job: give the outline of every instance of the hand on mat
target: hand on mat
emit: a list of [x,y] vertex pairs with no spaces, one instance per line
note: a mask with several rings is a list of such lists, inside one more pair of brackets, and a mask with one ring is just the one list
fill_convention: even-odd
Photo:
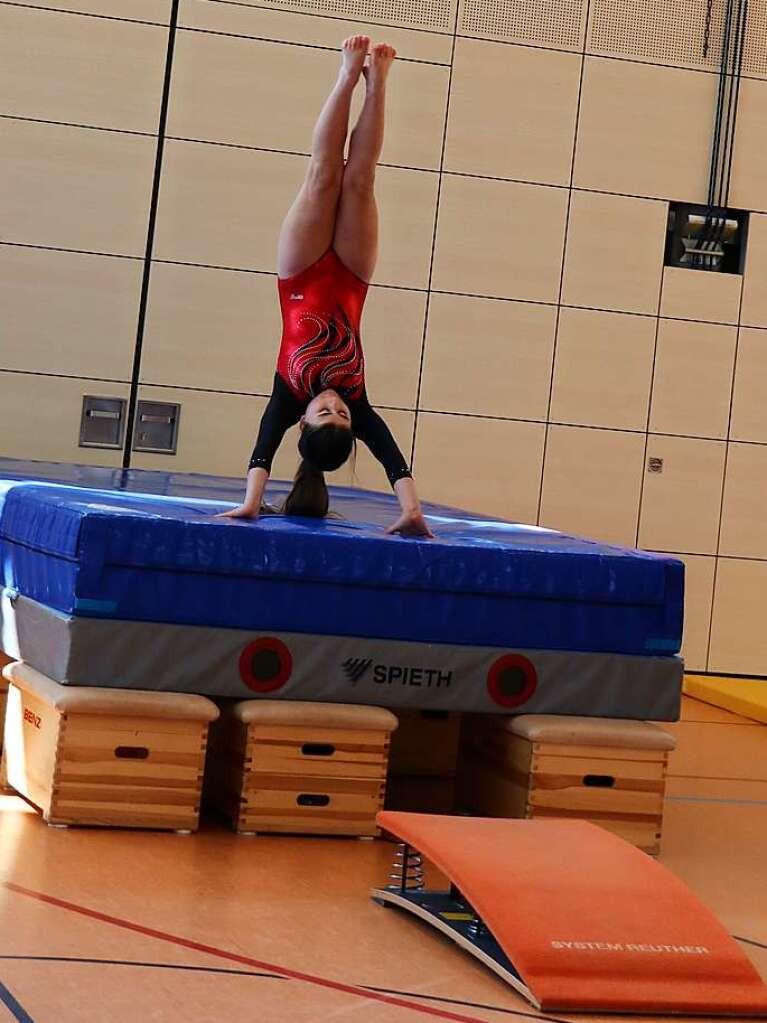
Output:
[[241,505],[237,507],[216,515],[215,518],[240,518],[257,519],[261,510],[258,508],[253,509],[247,505]]
[[416,511],[404,511],[396,522],[386,529],[386,534],[393,534],[398,533],[405,537],[418,537],[435,538],[429,527],[420,509]]

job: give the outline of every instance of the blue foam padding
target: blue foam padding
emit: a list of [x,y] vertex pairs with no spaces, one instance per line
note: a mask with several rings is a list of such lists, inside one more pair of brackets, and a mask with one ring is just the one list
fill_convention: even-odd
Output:
[[[321,521],[265,515],[258,522],[215,519],[214,515],[242,499],[243,480],[198,475],[105,469],[0,459],[0,537],[5,587],[68,614],[82,616],[458,644],[646,654],[675,655],[681,644],[684,566],[676,560],[431,505],[423,506],[437,539],[417,540],[384,536],[384,528],[397,517],[394,495],[338,488],[332,490],[332,509],[343,517]],[[266,499],[277,504],[287,491],[287,484],[271,484]]]

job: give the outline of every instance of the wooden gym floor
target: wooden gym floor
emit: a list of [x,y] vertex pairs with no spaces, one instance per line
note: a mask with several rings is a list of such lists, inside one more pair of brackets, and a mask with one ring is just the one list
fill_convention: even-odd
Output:
[[[0,1022],[43,1023],[134,1023],[148,1021],[196,1023],[396,1023],[432,1019],[487,1021],[539,1018],[535,1012],[500,981],[446,940],[409,918],[371,903],[367,892],[387,876],[392,847],[386,843],[324,838],[236,837],[214,823],[192,837],[140,832],[50,828],[17,796],[0,796]],[[767,727],[686,698],[681,722],[673,727],[680,744],[671,766],[662,861],[690,885],[740,940],[759,971],[767,978]],[[540,1015],[543,1019],[599,1018]]]

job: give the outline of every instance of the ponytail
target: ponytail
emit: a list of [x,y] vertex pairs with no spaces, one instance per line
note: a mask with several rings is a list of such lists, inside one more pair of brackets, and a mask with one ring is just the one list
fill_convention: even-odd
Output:
[[292,489],[283,506],[283,513],[289,515],[323,518],[328,514],[329,495],[323,472],[337,470],[348,458],[356,446],[351,428],[328,424],[321,427],[304,425],[298,445],[301,458]]
[[315,467],[303,457],[295,476],[292,489],[286,499],[282,510],[283,514],[308,517],[323,518],[327,515],[329,506],[329,495],[323,472]]

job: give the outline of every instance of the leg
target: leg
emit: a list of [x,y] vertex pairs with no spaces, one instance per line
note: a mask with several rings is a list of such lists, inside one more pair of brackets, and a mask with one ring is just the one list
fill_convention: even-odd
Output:
[[343,174],[343,159],[352,95],[362,70],[370,40],[364,36],[353,36],[345,41],[343,47],[343,62],[336,85],[327,100],[316,124],[312,141],[312,153],[305,181],[283,223],[278,245],[277,269],[280,277],[287,277],[299,272],[315,262],[331,245]]
[[367,89],[365,102],[356,126],[352,134],[348,159],[344,173],[333,245],[341,260],[358,276],[367,281],[371,279],[376,265],[378,248],[378,213],[374,190],[376,167],[384,142],[386,80],[396,53],[392,47],[383,44],[373,47],[370,65],[365,71]]

